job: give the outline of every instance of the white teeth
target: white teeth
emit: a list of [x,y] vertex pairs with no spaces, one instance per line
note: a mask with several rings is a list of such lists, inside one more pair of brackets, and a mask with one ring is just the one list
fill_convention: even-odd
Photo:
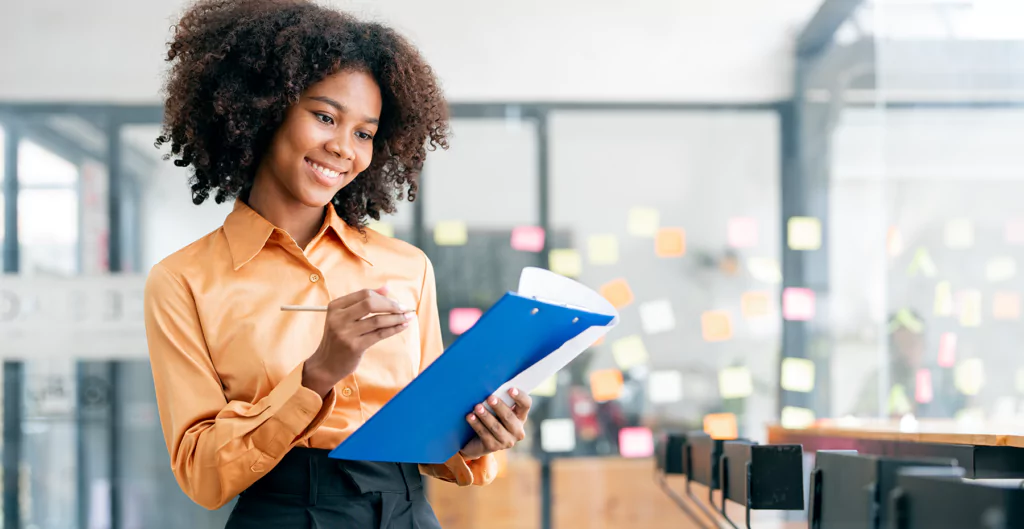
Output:
[[310,163],[317,171],[330,178],[337,178],[340,174],[339,172],[331,170],[316,163],[310,161]]

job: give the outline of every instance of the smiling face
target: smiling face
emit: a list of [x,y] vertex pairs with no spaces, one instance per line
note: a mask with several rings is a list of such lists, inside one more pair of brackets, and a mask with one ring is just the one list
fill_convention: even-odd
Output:
[[362,71],[343,71],[331,75],[311,86],[301,94],[299,101],[289,108],[258,168],[253,186],[294,207],[322,208],[331,202],[333,196],[370,165],[373,149],[373,137],[377,132],[382,104],[379,86],[371,75]]

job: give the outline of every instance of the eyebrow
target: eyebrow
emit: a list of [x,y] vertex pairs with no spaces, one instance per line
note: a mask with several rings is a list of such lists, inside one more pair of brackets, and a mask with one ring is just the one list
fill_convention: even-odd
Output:
[[[344,105],[333,99],[325,96],[311,96],[310,99],[311,99],[325,103],[333,107],[342,113],[347,113],[348,109]],[[379,125],[379,119],[367,116],[363,120],[371,124]]]

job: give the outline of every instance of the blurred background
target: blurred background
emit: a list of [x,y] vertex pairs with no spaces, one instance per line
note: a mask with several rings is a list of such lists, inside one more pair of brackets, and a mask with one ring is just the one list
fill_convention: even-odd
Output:
[[[450,343],[505,291],[515,289],[522,266],[544,266],[599,290],[619,307],[623,323],[537,391],[527,440],[504,458],[502,476],[488,488],[468,490],[431,483],[432,500],[445,527],[677,527],[681,520],[650,480],[653,439],[661,430],[706,430],[714,436],[764,440],[769,424],[798,428],[822,421],[942,419],[966,425],[1024,420],[1024,369],[1020,261],[1024,255],[1024,6],[1019,0],[681,0],[501,2],[385,0],[331,4],[391,24],[414,41],[437,71],[452,105],[453,147],[428,156],[419,200],[372,227],[421,247],[435,264],[445,342]],[[100,529],[221,528],[231,506],[211,513],[191,503],[174,482],[160,429],[141,319],[141,284],[153,263],[219,226],[232,206],[192,205],[184,171],[163,160],[154,145],[162,115],[160,93],[169,28],[185,4],[177,0],[32,0],[0,4],[0,235],[3,271],[0,286],[3,528]]]

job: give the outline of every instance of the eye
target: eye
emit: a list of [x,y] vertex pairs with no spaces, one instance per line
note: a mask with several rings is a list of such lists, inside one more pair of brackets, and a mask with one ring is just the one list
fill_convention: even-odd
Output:
[[369,133],[363,132],[359,131],[361,132],[357,132],[357,136],[361,139],[366,140],[372,140],[373,136]]
[[333,124],[334,122],[333,118],[326,114],[318,112],[313,112],[317,120],[325,124]]

